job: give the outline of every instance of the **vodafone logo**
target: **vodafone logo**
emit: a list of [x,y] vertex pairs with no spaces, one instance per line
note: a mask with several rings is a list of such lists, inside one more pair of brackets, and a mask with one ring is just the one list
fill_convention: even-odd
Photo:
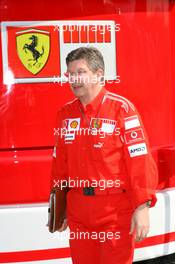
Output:
[[135,142],[144,140],[145,137],[144,136],[143,129],[141,128],[137,128],[139,129],[135,129],[131,131],[125,132],[124,137],[125,142],[126,144],[130,144]]
[[137,138],[137,134],[138,136],[137,132],[133,131],[131,134],[131,136],[133,139]]

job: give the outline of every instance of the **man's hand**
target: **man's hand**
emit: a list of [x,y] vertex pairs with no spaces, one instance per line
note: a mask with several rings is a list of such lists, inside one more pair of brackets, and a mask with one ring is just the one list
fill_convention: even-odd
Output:
[[136,231],[135,236],[135,241],[138,242],[142,241],[147,235],[149,231],[149,209],[147,205],[145,204],[143,204],[136,208],[135,212],[133,214],[131,221],[131,225],[130,234],[133,234],[134,231]]
[[67,226],[68,226],[67,223],[67,219],[65,218],[63,222],[61,227],[58,229],[57,230],[58,232],[62,232],[62,231],[66,230]]

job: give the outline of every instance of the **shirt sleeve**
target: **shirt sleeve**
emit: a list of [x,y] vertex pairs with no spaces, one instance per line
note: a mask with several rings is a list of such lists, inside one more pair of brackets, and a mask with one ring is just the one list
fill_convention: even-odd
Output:
[[153,158],[151,153],[147,135],[145,130],[140,116],[134,105],[128,101],[128,103],[121,106],[120,113],[121,130],[120,135],[121,139],[123,143],[124,161],[125,162],[130,184],[129,189],[130,189],[131,199],[132,205],[134,210],[140,205],[150,200],[151,202],[150,207],[153,207],[156,203],[157,199],[155,194],[158,181],[158,176],[156,164]]
[[50,190],[52,190],[54,188],[60,188],[66,185],[67,173],[67,161],[65,148],[64,143],[64,131],[62,127],[63,119],[62,111],[60,109],[57,114],[56,125],[55,129],[54,127],[55,143],[53,152],[52,163],[51,177],[50,186]]

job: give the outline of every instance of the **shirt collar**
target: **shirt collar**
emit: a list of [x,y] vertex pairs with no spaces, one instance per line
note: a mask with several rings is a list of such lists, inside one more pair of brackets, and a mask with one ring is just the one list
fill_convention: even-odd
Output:
[[102,88],[94,99],[84,107],[80,100],[78,99],[79,104],[81,108],[84,112],[90,111],[91,113],[91,111],[96,112],[100,105],[102,101],[104,96],[107,91],[103,86]]

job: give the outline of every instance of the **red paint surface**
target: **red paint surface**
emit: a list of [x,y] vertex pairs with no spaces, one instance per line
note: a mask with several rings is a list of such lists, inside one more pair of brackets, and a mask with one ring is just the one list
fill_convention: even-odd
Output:
[[[174,26],[174,15],[175,11],[174,4],[169,5],[168,1],[159,2],[150,4],[150,1],[114,1],[104,4],[101,0],[91,1],[37,1],[31,0],[30,3],[22,1],[1,1],[1,21],[24,21],[72,19],[82,20],[87,19],[96,20],[100,19],[113,20],[120,24],[121,31],[116,32],[117,41],[116,45],[117,55],[117,73],[120,77],[121,83],[113,85],[108,84],[107,88],[128,98],[135,104],[141,115],[150,139],[151,146],[159,152],[162,147],[173,146],[175,141],[175,123],[173,116],[175,110],[174,73],[174,55],[173,45],[175,41]],[[57,109],[62,105],[73,97],[67,84],[61,86],[57,83],[16,84],[12,86],[9,93],[6,92],[9,87],[2,85],[2,75],[0,74],[1,81],[0,92],[0,150],[8,150],[8,152],[0,151],[0,175],[1,173],[0,184],[4,187],[8,185],[13,195],[7,198],[5,190],[0,193],[0,203],[14,203],[38,201],[46,201],[49,189],[47,185],[50,174],[50,163],[51,157],[43,150],[41,156],[35,149],[41,149],[52,148],[54,143],[53,129],[55,122]],[[22,150],[26,161],[21,158],[20,165],[15,166],[11,164],[12,148]],[[169,182],[169,175],[164,172],[160,177],[160,188],[175,186],[174,179]],[[27,192],[20,192],[21,189],[25,189],[23,178],[27,174],[33,185],[28,186]],[[43,169],[45,173],[43,191],[38,193],[37,187],[41,177]],[[38,162],[31,161],[25,148],[30,148],[37,157],[38,154]],[[16,183],[16,195],[13,190],[14,186],[9,184],[15,179]],[[27,162],[32,168],[29,176],[29,172],[25,162]],[[2,72],[2,58],[0,58],[0,72]],[[38,172],[36,178],[34,171]],[[49,164],[45,163],[46,158]],[[158,154],[154,155],[159,158]]]

